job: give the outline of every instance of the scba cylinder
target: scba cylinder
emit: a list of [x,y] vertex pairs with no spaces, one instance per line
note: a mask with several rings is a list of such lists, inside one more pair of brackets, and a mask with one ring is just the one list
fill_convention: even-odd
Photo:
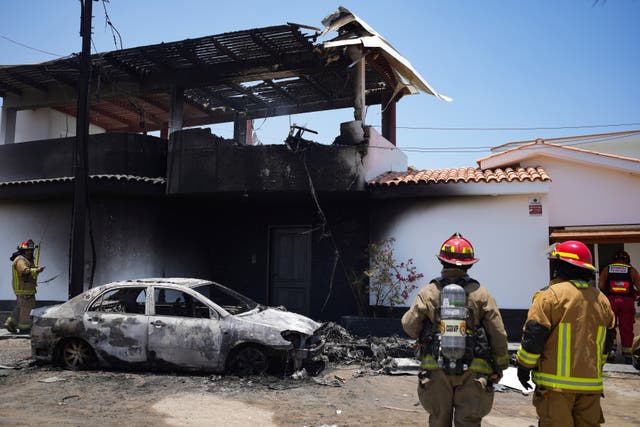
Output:
[[451,361],[462,359],[464,356],[466,348],[466,321],[467,317],[466,298],[466,294],[463,288],[456,284],[449,284],[442,289],[441,294],[441,309],[440,318],[441,340],[440,345],[442,355]]

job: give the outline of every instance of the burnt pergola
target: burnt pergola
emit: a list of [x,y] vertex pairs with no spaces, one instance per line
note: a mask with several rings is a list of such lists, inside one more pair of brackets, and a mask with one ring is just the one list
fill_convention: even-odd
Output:
[[[297,24],[288,24],[114,51],[92,55],[92,79],[90,121],[108,132],[141,132],[171,129],[172,97],[183,98],[182,127],[235,121],[239,114],[250,119],[351,107],[354,103],[354,94],[350,79],[349,59],[333,51],[330,64],[321,46],[314,44],[317,34],[306,35]],[[0,67],[0,94],[8,100],[7,104],[16,109],[50,107],[76,117],[76,91],[79,74],[79,59],[76,54],[65,58],[38,64]],[[384,76],[368,65],[366,76],[366,101],[368,105],[380,104],[384,93],[391,93]]]
[[[229,122],[242,123],[252,119],[351,107],[355,107],[355,119],[363,120],[363,105],[384,104],[382,134],[395,144],[395,103],[403,96],[421,90],[442,99],[449,100],[431,89],[403,57],[365,23],[345,9],[341,8],[323,22],[327,27],[322,35],[319,29],[292,23],[100,53],[91,56],[92,72],[90,92],[90,123],[112,132],[137,132],[160,131],[163,138],[179,128]],[[4,97],[1,144],[14,141],[16,111],[48,107],[77,117],[77,92],[80,69],[79,54],[39,64],[0,66],[0,96]],[[329,31],[338,31],[338,36],[328,42],[318,43],[317,39]]]

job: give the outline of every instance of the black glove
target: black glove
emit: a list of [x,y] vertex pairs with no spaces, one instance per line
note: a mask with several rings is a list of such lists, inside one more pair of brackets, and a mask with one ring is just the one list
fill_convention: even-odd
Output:
[[530,371],[532,370],[522,367],[523,366],[518,366],[517,371],[518,378],[520,382],[526,390],[532,389],[533,388],[529,383],[530,375]]

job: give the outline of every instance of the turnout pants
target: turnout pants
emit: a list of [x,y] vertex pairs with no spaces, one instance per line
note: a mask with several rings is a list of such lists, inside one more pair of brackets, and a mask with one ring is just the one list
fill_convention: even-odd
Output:
[[533,401],[539,420],[538,427],[597,427],[604,423],[604,419],[600,404],[601,394],[586,394],[564,391],[555,391],[550,389],[538,388],[534,391]]
[[635,314],[634,297],[630,296],[621,296],[609,295],[608,297],[613,311],[617,319],[621,341],[621,348],[624,357],[631,357],[631,349],[634,336],[633,327],[635,320]]
[[480,427],[482,418],[490,412],[494,398],[493,386],[487,387],[487,378],[469,370],[459,376],[445,374],[440,368],[431,372],[428,378],[420,378],[418,386],[418,396],[422,405],[429,414],[429,427],[450,427],[454,421],[456,427]]
[[10,330],[20,329],[22,331],[29,330],[31,327],[30,312],[35,306],[35,295],[17,295],[16,304],[12,313],[5,322],[5,327]]

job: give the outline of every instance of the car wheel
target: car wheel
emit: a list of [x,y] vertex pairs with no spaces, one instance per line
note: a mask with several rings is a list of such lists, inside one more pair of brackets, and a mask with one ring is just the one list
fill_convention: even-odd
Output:
[[253,346],[246,346],[234,351],[230,356],[228,367],[229,372],[238,376],[244,376],[261,375],[265,373],[269,366],[269,360],[265,351],[260,348]]
[[73,370],[82,370],[92,367],[95,361],[95,357],[92,349],[87,343],[81,340],[75,339],[67,341],[62,345],[61,352],[61,362],[65,368]]

